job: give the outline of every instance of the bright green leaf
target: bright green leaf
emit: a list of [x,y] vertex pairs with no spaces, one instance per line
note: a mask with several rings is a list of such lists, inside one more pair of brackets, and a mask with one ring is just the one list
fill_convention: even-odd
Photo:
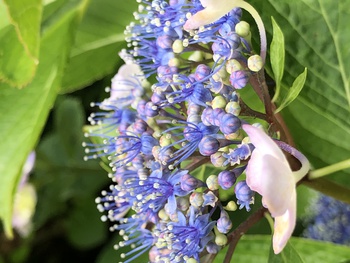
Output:
[[[312,263],[316,262],[319,263],[344,262],[350,259],[350,248],[346,246],[338,245],[330,243],[301,238],[292,237],[289,242],[293,247],[294,251],[298,253],[302,262],[308,263]],[[264,263],[268,262],[271,244],[271,236],[265,235],[244,235],[238,243],[233,255],[231,262],[245,262]],[[224,259],[227,249],[225,247],[217,256],[214,261],[214,263],[222,263]],[[280,261],[283,262],[299,262],[297,261]]]
[[102,78],[108,74],[113,73],[116,69],[117,64],[121,62],[118,56],[118,52],[125,46],[124,33],[125,28],[133,18],[131,10],[136,9],[136,1],[121,1],[99,0],[91,0],[89,7],[79,27],[74,46],[70,55],[70,62],[65,72],[61,93],[67,93],[84,87]]
[[17,34],[21,42],[31,57],[38,63],[39,48],[40,42],[40,29],[42,9],[42,0],[29,0],[25,1],[21,0],[4,0],[8,8],[11,20],[16,29]]
[[288,91],[287,95],[284,99],[280,105],[276,110],[275,113],[277,113],[279,112],[286,107],[297,98],[299,94],[303,88],[306,80],[307,74],[307,69],[305,68],[304,72],[299,75],[295,80],[292,85],[292,86]]
[[37,73],[32,82],[26,89],[21,90],[6,88],[6,84],[1,84],[1,88],[0,98],[2,102],[0,105],[0,120],[1,124],[0,135],[2,142],[0,145],[0,175],[0,217],[4,222],[5,230],[8,236],[12,235],[11,224],[13,197],[20,174],[21,168],[29,153],[35,146],[57,94],[60,85],[62,73],[67,57],[71,40],[71,36],[74,29],[74,24],[79,6],[76,0],[76,7],[63,14],[56,20],[57,22],[49,26],[42,37],[40,55],[40,62]]
[[288,242],[282,252],[276,255],[277,254],[274,254],[272,246],[271,247],[269,256],[268,261],[268,263],[303,263],[306,261],[303,261],[298,253],[290,243]]
[[0,0],[0,13],[2,22],[0,24],[0,79],[13,86],[22,87],[27,84],[33,79],[37,66],[39,62],[38,58],[39,54],[40,38],[40,26],[42,10],[41,0],[30,0],[26,1],[16,0]]
[[271,17],[273,28],[273,36],[272,41],[270,47],[270,57],[271,65],[274,75],[276,85],[276,89],[275,94],[272,100],[273,102],[277,100],[279,96],[281,87],[281,82],[283,75],[284,71],[285,59],[285,48],[284,37],[283,33],[281,29],[278,25],[273,17]]

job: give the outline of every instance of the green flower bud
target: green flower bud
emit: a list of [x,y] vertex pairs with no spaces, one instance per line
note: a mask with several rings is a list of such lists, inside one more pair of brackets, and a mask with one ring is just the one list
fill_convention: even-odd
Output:
[[215,191],[213,190],[218,190],[219,188],[218,179],[217,175],[211,175],[206,179],[206,183],[209,189]]
[[179,67],[180,65],[180,60],[177,58],[171,58],[168,63],[168,66],[173,67]]
[[182,40],[178,39],[174,41],[172,45],[173,52],[176,53],[182,53],[183,49],[184,51],[184,46]]
[[202,206],[204,200],[203,197],[202,193],[194,192],[190,195],[190,204],[195,207],[201,207],[201,204]]
[[232,101],[230,102],[226,105],[225,110],[228,113],[230,113],[236,116],[240,116],[239,115],[241,111],[241,108],[239,103],[235,101]]
[[189,56],[188,60],[192,61],[199,62],[203,60],[203,53],[200,51],[195,51]]
[[236,211],[237,209],[237,204],[233,201],[229,201],[225,207],[224,208],[225,210],[230,211]]
[[162,135],[159,140],[160,146],[163,147],[167,146],[171,144],[171,138],[170,140],[169,136],[165,135]]
[[214,109],[219,108],[223,108],[227,105],[227,101],[226,100],[223,96],[219,95],[215,97],[212,101],[212,108]]
[[249,69],[254,72],[257,72],[261,70],[263,66],[263,61],[260,55],[253,55],[248,58],[247,64]]
[[250,26],[247,22],[243,21],[240,21],[240,22],[236,24],[235,29],[236,33],[240,36],[242,37],[246,37],[249,36],[250,32]]
[[230,59],[232,60],[227,61],[226,66],[226,70],[228,74],[230,74],[235,71],[242,70],[243,68],[241,64],[239,63],[240,62],[234,59]]
[[219,233],[217,235],[216,233],[215,242],[218,246],[225,246],[227,244],[228,240],[226,235]]

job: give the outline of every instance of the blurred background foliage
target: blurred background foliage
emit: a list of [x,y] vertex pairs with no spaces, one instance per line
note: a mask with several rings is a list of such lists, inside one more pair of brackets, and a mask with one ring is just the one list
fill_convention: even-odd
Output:
[[[0,0],[0,185],[0,217],[3,223],[0,238],[0,263],[39,262],[90,262],[105,263],[119,261],[117,253],[112,249],[119,237],[108,231],[108,224],[101,222],[94,200],[111,182],[98,160],[83,161],[84,150],[81,145],[84,140],[82,127],[87,124],[87,117],[92,111],[90,102],[100,101],[107,96],[104,90],[122,62],[117,53],[125,46],[123,30],[132,19],[132,12],[138,8],[135,0]],[[286,70],[283,85],[285,94],[292,81],[306,66],[309,72],[306,86],[298,99],[285,110],[283,114],[299,148],[310,158],[313,166],[317,168],[349,158],[350,146],[350,77],[350,51],[346,44],[350,41],[350,29],[345,24],[350,18],[344,0],[334,4],[327,0],[269,1],[251,1],[261,14],[271,35],[271,15],[279,23],[286,37]],[[36,152],[36,163],[29,179],[37,191],[38,200],[33,220],[33,232],[24,239],[15,231],[11,241],[5,237],[11,235],[11,220],[14,195],[17,189],[22,167],[28,155],[34,148]],[[350,258],[350,251],[347,247],[294,238],[286,250],[291,255],[297,250],[305,262],[344,262]],[[266,220],[249,230],[252,235],[243,239],[239,244],[234,258],[235,262],[266,262],[270,252],[270,229]],[[317,193],[302,185],[298,190],[298,212],[299,218],[295,236],[301,236],[305,227],[303,223],[309,214],[308,205]],[[330,180],[350,188],[349,169],[331,176]],[[236,212],[233,221],[236,226],[248,216],[245,211]],[[286,256],[290,262],[300,262],[296,258]],[[244,96],[255,99],[249,91]],[[211,172],[204,169],[197,172],[206,174]],[[274,262],[287,262],[278,257]],[[254,37],[256,27],[251,23]],[[220,255],[216,262],[223,262]],[[148,262],[145,258],[138,262]]]

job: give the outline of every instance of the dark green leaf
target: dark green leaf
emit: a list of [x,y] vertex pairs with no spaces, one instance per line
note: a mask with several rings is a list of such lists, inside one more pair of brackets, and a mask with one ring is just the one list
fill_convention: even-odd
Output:
[[91,0],[89,7],[79,27],[74,46],[70,55],[70,62],[65,72],[61,93],[65,93],[80,89],[109,74],[114,72],[120,60],[118,53],[125,44],[124,37],[125,26],[129,24],[132,18],[132,10],[137,8],[136,1],[121,1],[99,0]]

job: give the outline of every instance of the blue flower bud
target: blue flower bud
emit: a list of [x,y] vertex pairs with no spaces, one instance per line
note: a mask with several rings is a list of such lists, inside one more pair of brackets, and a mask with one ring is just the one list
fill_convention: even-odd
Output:
[[154,117],[158,115],[159,111],[158,112],[158,107],[156,106],[151,102],[147,102],[145,106],[145,109],[144,114],[148,117]]
[[166,101],[166,97],[165,97],[164,93],[162,93],[154,92],[151,97],[151,100],[153,104],[158,104],[162,102],[162,101]]
[[181,178],[181,189],[187,192],[190,192],[201,186],[201,182],[197,179],[189,174],[184,174]]
[[220,126],[220,125],[222,122],[222,118],[226,113],[223,109],[219,108],[215,108],[217,109],[213,109],[212,114],[213,123],[212,124],[216,126]]
[[218,231],[224,234],[226,234],[231,230],[232,226],[232,222],[229,217],[229,216],[226,211],[221,211],[220,217],[217,221],[217,227]]
[[206,206],[211,205],[209,206],[215,207],[217,200],[218,202],[218,197],[211,191],[208,192],[204,194],[203,195],[203,200],[204,200],[202,205],[203,207]]
[[243,70],[239,70],[231,73],[230,78],[230,82],[232,86],[236,89],[241,89],[246,86],[249,80],[249,76],[247,72]]
[[148,124],[144,121],[141,119],[136,119],[133,125],[133,131],[136,133],[142,134],[143,133],[147,130],[148,126]]
[[198,146],[199,148],[199,152],[204,156],[209,156],[217,152],[220,147],[220,145],[219,141],[215,138],[211,136],[204,136],[201,140]]
[[211,68],[208,66],[204,64],[201,64],[197,66],[195,73],[195,78],[197,81],[201,81],[205,78],[210,75],[211,71]]
[[198,124],[201,122],[201,116],[197,114],[189,114],[187,118],[187,122],[189,123]]
[[157,46],[163,49],[168,49],[172,48],[173,41],[169,35],[161,35],[163,36],[159,36],[156,41]]
[[236,176],[234,172],[232,171],[228,171],[227,170],[220,172],[218,175],[218,182],[222,189],[226,190],[230,188],[235,184],[236,180]]
[[212,114],[213,110],[211,107],[208,107],[204,109],[201,116],[202,123],[207,126],[211,126],[213,122],[213,118]]
[[241,122],[239,118],[232,114],[228,113],[227,113],[222,116],[219,127],[221,132],[225,134],[231,134],[237,132],[241,126]]
[[245,180],[238,182],[235,187],[235,191],[236,197],[238,201],[236,202],[240,205],[239,209],[242,209],[244,206],[249,213],[250,209],[250,204],[253,204],[254,202],[254,192],[250,189]]
[[206,246],[206,249],[209,254],[217,254],[221,249],[221,247],[217,245],[217,244],[213,242],[209,242]]
[[140,100],[137,105],[137,111],[139,115],[143,118],[145,117],[145,107],[147,102],[144,100]]
[[151,155],[152,153],[152,148],[155,146],[159,145],[158,141],[150,135],[146,134],[143,134],[141,137],[141,143],[142,147],[141,148],[141,152],[145,154],[146,155]]

